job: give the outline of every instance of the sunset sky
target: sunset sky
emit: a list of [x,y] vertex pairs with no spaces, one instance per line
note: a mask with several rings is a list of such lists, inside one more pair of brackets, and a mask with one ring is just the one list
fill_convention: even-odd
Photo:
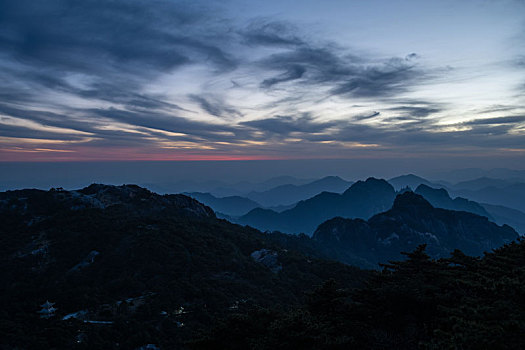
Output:
[[301,1],[281,0],[171,1],[99,0],[67,1],[1,0],[0,5],[0,161],[169,160],[346,159],[445,158],[481,158],[486,165],[509,158],[509,166],[525,156],[525,2],[505,0],[469,1],[363,1]]

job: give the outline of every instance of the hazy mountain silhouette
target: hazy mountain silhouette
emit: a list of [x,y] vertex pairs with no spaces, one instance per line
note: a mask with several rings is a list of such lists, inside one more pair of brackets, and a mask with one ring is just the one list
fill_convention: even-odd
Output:
[[238,196],[216,197],[209,193],[191,192],[193,193],[185,193],[187,195],[212,208],[216,212],[230,216],[240,216],[245,214],[253,209],[261,206],[260,204],[251,200],[250,199]]
[[395,198],[395,190],[387,181],[370,178],[365,181],[359,181],[350,186],[343,194],[324,192],[306,200],[299,202],[294,208],[278,213],[271,210],[256,208],[238,219],[239,223],[252,226],[262,230],[279,231],[290,233],[302,233],[311,234],[319,224],[328,219],[338,216],[353,218],[368,218],[375,214],[390,208]]
[[512,227],[521,234],[525,234],[525,213],[518,210],[502,206],[479,203],[463,198],[457,197],[453,200],[445,189],[437,189],[429,187],[425,185],[420,185],[415,192],[421,195],[435,207],[447,209],[465,211],[487,217],[492,221],[501,225],[506,224]]
[[451,198],[447,190],[441,188],[437,189],[423,184],[418,186],[414,192],[421,195],[435,207],[440,208],[453,210],[470,212],[482,216],[484,216],[492,220],[492,216],[487,212],[485,208],[478,203],[461,197]]
[[338,260],[362,266],[373,266],[378,263],[400,258],[400,251],[410,251],[421,244],[427,244],[427,250],[430,255],[436,257],[446,256],[455,249],[460,249],[468,254],[479,255],[518,238],[517,232],[508,225],[500,226],[490,221],[485,217],[466,212],[435,208],[426,200],[422,196],[409,191],[397,196],[391,209],[383,213],[377,214],[367,221],[360,219],[347,219],[338,217],[325,222],[318,227],[313,235],[312,239],[325,247],[331,256],[335,256]]
[[433,187],[439,186],[421,177],[417,176],[413,174],[406,174],[408,175],[403,175],[389,179],[388,182],[394,187],[396,191],[398,191],[404,188],[408,187],[413,190],[413,189],[417,188],[420,184],[424,184],[428,186]]
[[261,204],[263,207],[268,207],[294,204],[298,202],[312,197],[322,192],[329,192],[340,193],[347,189],[353,182],[346,181],[336,176],[328,176],[321,179],[308,183],[300,185],[292,184],[284,184],[262,192],[257,192],[253,191],[247,194],[246,197]]
[[247,193],[254,191],[265,191],[272,188],[286,184],[300,185],[313,181],[310,179],[300,179],[290,176],[281,176],[271,178],[267,180],[259,182],[242,181],[234,183],[228,183],[223,181],[211,180],[185,180],[170,182],[143,183],[141,185],[153,191],[161,194],[180,193],[190,193],[194,192],[209,193],[216,197],[243,196]]
[[476,190],[454,190],[453,194],[471,199],[481,203],[485,203],[495,205],[499,205],[508,207],[522,211],[525,211],[525,183],[516,183],[502,188],[492,186]]
[[525,213],[521,211],[503,206],[487,204],[483,203],[482,205],[490,214],[496,223],[501,224],[507,224],[514,228],[520,235],[525,235]]
[[503,179],[499,179],[486,177],[483,177],[472,180],[464,181],[456,183],[453,187],[456,190],[472,190],[474,191],[483,189],[488,187],[503,188],[510,186],[517,183],[524,182],[517,179],[513,180]]
[[488,170],[479,168],[468,168],[464,169],[459,169],[448,171],[441,172],[434,174],[434,178],[444,179],[446,181],[455,183],[460,182],[486,177],[490,178],[512,180],[521,179],[521,181],[525,181],[525,170],[518,170],[503,168],[496,168]]

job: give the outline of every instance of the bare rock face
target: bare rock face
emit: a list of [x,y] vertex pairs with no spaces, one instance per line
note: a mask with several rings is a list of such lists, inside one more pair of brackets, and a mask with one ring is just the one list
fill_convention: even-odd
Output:
[[272,272],[277,273],[282,270],[282,266],[278,260],[278,254],[276,251],[265,249],[261,249],[251,253],[251,257],[257,262],[262,264],[271,270]]

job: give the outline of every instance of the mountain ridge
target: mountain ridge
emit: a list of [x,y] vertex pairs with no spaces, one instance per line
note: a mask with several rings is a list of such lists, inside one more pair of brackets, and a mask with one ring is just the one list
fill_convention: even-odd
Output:
[[518,233],[508,225],[499,226],[489,221],[488,218],[464,211],[456,211],[434,207],[421,195],[408,191],[397,195],[391,210],[377,214],[367,220],[336,217],[321,224],[313,234],[312,239],[322,245],[341,261],[350,263],[365,259],[369,264],[359,266],[372,266],[377,263],[399,258],[399,252],[413,250],[418,244],[427,244],[430,255],[436,257],[444,256],[456,249],[460,249],[472,255],[480,255],[485,250],[496,248],[519,237]]

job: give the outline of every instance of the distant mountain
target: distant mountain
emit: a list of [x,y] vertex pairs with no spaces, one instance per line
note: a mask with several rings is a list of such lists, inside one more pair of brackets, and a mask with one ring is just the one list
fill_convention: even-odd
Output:
[[185,193],[187,195],[212,208],[216,212],[217,212],[231,216],[240,216],[245,214],[255,208],[260,207],[260,204],[253,201],[247,198],[236,196],[222,197],[218,198],[209,193],[191,192],[193,193]]
[[[8,349],[99,349],[137,349],[152,343],[163,349],[177,349],[202,327],[212,325],[217,318],[236,313],[245,308],[288,307],[302,300],[306,291],[328,279],[334,278],[347,287],[357,286],[368,273],[339,263],[316,259],[314,243],[305,237],[266,234],[218,219],[210,208],[185,195],[158,195],[138,186],[129,185],[121,186],[93,185],[73,192],[55,188],[51,191],[29,190],[11,191],[0,193],[0,322],[0,347]],[[304,250],[313,253],[308,257],[298,251]]]
[[517,232],[509,226],[500,226],[491,222],[485,217],[462,211],[455,211],[433,207],[430,203],[421,196],[412,192],[406,192],[397,196],[392,209],[374,216],[367,221],[360,219],[346,219],[338,217],[327,221],[320,225],[315,232],[312,239],[325,247],[329,254],[342,261],[363,266],[373,266],[378,263],[400,258],[400,251],[410,251],[421,244],[427,244],[427,250],[430,255],[436,257],[448,256],[454,249],[459,249],[471,255],[480,255],[485,251],[490,251],[518,238]]
[[169,182],[143,183],[141,185],[153,191],[161,194],[188,193],[194,192],[209,193],[216,197],[243,196],[247,193],[254,191],[265,191],[280,185],[289,184],[300,185],[313,181],[310,179],[300,179],[290,176],[275,177],[261,182],[253,182],[243,181],[234,183],[230,183],[222,181],[212,180],[201,181],[197,180],[185,180]]
[[293,208],[279,213],[272,211],[258,208],[239,218],[238,223],[252,226],[262,230],[279,231],[289,233],[302,233],[311,234],[319,224],[328,219],[338,216],[353,218],[368,218],[375,214],[390,208],[396,195],[394,188],[387,181],[370,178],[365,181],[358,181],[341,194],[326,192],[321,193],[309,199],[300,202]]
[[456,190],[472,190],[474,191],[483,189],[489,187],[500,188],[504,188],[512,185],[521,181],[515,180],[517,181],[498,179],[485,177],[481,177],[473,180],[463,181],[455,184],[453,187]]
[[493,205],[484,203],[480,205],[482,205],[490,214],[496,223],[501,225],[503,224],[507,224],[514,228],[520,235],[525,235],[525,213],[521,211],[503,206]]
[[453,200],[445,189],[435,189],[424,185],[420,185],[415,192],[421,195],[435,207],[453,210],[465,211],[486,217],[500,225],[506,224],[512,227],[521,234],[525,234],[525,213],[518,210],[502,206],[479,203],[459,197],[454,198]]
[[322,192],[329,192],[340,193],[346,190],[352,183],[344,180],[336,176],[329,176],[312,182],[300,185],[292,184],[287,184],[275,187],[271,189],[261,192],[250,192],[245,196],[259,203],[265,207],[277,206],[294,204],[302,200],[310,198]]
[[298,186],[306,184],[313,181],[310,179],[298,178],[291,176],[277,176],[279,177],[274,177],[259,183],[252,186],[252,190],[257,191],[265,191],[278,186],[290,184]]
[[423,184],[418,186],[414,193],[421,195],[435,207],[440,208],[459,211],[464,211],[487,217],[492,220],[493,218],[482,205],[464,198],[458,197],[452,199],[446,190],[442,188],[439,189],[433,188]]
[[479,168],[467,168],[465,169],[459,169],[448,171],[441,172],[434,174],[434,178],[444,179],[444,180],[455,183],[462,181],[466,181],[470,180],[484,177],[502,179],[521,179],[521,181],[525,181],[525,170],[518,170],[503,168],[496,168],[488,170]]
[[285,185],[292,185],[299,186],[311,182],[311,179],[301,179],[290,176],[277,176],[261,182],[256,182],[254,183],[245,181],[232,184],[224,184],[221,186],[217,186],[208,190],[204,191],[201,190],[196,192],[209,192],[215,196],[220,197],[225,197],[235,195],[246,197],[246,194],[256,191],[266,191],[275,187]]
[[481,203],[486,203],[494,205],[499,205],[508,207],[522,211],[525,211],[525,183],[516,183],[502,188],[492,186],[476,190],[458,190],[454,189],[452,193],[457,196],[462,196]]
[[396,191],[398,191],[404,188],[408,187],[413,190],[422,184],[432,187],[438,186],[423,178],[412,174],[407,174],[409,175],[404,175],[392,178],[387,181],[394,187]]

